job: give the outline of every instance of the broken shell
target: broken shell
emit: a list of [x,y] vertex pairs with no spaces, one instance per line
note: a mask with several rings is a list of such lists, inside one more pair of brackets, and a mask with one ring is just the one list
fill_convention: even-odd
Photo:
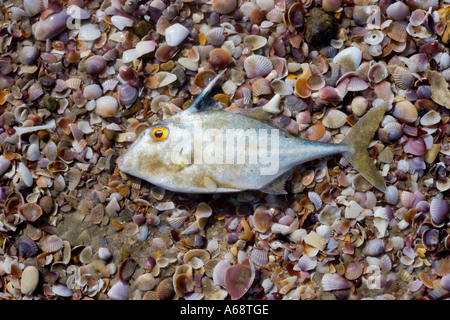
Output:
[[387,78],[388,74],[387,69],[384,63],[380,62],[379,62],[372,64],[369,69],[368,78],[370,82],[374,83],[378,83]]
[[177,80],[177,76],[175,74],[163,71],[156,73],[155,77],[157,85],[157,88],[160,88],[168,85],[176,81]]
[[165,36],[166,42],[169,46],[174,47],[178,46],[189,34],[189,29],[178,23],[176,23],[168,27],[165,31]]
[[244,38],[244,42],[245,46],[251,46],[253,51],[257,50],[263,47],[267,44],[267,38],[261,36],[255,35],[249,35]]
[[427,73],[427,77],[430,83],[431,87],[431,97],[433,101],[444,106],[448,109],[450,109],[450,92],[448,88],[448,84],[442,74],[436,71],[428,70]]
[[406,41],[408,37],[408,33],[406,29],[407,27],[407,22],[403,21],[394,21],[385,29],[387,30],[387,34],[391,39],[396,41],[399,42],[406,42]]
[[410,10],[409,7],[403,2],[399,1],[394,3],[393,3],[386,8],[386,14],[389,16],[394,20],[400,21],[405,20],[406,17],[410,14]]
[[265,266],[268,262],[268,253],[266,250],[254,249],[253,249],[250,254],[250,257],[251,259],[256,265],[261,266]]
[[239,299],[248,291],[252,284],[255,276],[255,271],[252,262],[247,259],[240,264],[233,265],[227,268],[225,274],[225,286],[226,290],[233,300]]
[[352,261],[348,263],[345,273],[345,278],[352,281],[357,279],[362,275],[363,269],[363,265],[360,263],[353,261]]
[[273,65],[269,58],[259,55],[254,55],[247,57],[244,62],[244,68],[246,72],[248,78],[253,78],[262,76],[266,76],[269,72],[273,70]]
[[272,215],[270,211],[265,209],[266,208],[257,208],[253,216],[253,223],[255,227],[256,230],[262,233],[264,233],[270,229],[272,222]]
[[262,109],[269,113],[276,114],[277,114],[281,113],[280,104],[281,100],[281,96],[279,94],[275,94],[272,99],[263,106]]
[[115,15],[111,17],[111,22],[117,29],[122,30],[127,27],[133,27],[134,22],[132,19],[122,16]]
[[362,53],[360,49],[356,47],[349,47],[339,52],[333,59],[333,63],[335,63],[339,65],[342,71],[342,74],[344,74],[351,71],[355,71],[359,66],[361,62],[362,57]]
[[269,81],[268,80],[264,78],[261,78],[257,80],[252,84],[252,91],[254,96],[258,96],[271,94],[272,92],[272,88]]

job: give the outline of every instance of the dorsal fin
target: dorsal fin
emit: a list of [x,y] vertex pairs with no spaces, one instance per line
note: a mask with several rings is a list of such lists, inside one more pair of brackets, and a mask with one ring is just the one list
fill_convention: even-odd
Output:
[[211,81],[202,91],[198,96],[192,103],[188,109],[189,110],[194,112],[199,111],[201,111],[214,106],[217,105],[217,100],[213,98],[214,87],[218,81],[223,75],[226,71],[228,69],[225,69],[222,71],[213,79]]

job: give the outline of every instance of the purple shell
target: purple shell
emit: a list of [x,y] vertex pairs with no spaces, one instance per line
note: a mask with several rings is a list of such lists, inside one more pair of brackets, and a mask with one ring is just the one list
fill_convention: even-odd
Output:
[[432,199],[430,206],[430,209],[429,209],[432,221],[433,222],[438,225],[439,225],[444,222],[446,218],[450,211],[450,206],[447,200],[443,199],[438,199],[434,198],[436,199]]
[[69,16],[66,11],[67,10],[63,10],[50,16],[44,20],[40,20],[37,22],[34,34],[37,40],[45,40],[50,39],[56,36],[66,29]]
[[253,282],[255,276],[255,272],[252,264],[249,259],[247,259],[241,263],[228,267],[225,274],[225,286],[226,290],[233,300],[240,299],[250,288]]
[[22,258],[27,258],[34,255],[38,252],[38,248],[35,242],[29,238],[25,237],[18,240],[16,246],[20,256],[24,257]]

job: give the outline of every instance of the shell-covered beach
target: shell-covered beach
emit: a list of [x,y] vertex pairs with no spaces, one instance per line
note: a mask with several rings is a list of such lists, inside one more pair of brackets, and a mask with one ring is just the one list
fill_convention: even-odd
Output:
[[[450,295],[450,48],[450,0],[208,0],[0,0],[0,299],[9,300],[353,300],[429,300],[448,299]],[[226,70],[213,95],[223,112],[244,113],[257,108],[269,115],[273,124],[296,138],[339,144],[354,125],[373,108],[383,107],[387,110],[367,150],[383,178],[388,191],[377,190],[340,154],[310,161],[296,167],[285,184],[286,195],[273,195],[257,190],[218,194],[214,182],[200,176],[210,194],[173,192],[118,170],[121,158],[142,131],[188,108],[215,76]]]

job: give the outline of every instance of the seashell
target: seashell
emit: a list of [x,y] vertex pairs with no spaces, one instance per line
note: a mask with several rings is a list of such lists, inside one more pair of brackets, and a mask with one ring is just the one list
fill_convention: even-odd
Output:
[[323,291],[327,291],[342,290],[348,289],[350,288],[350,284],[343,278],[337,274],[335,273],[328,273],[323,275],[321,282]]
[[106,261],[110,259],[112,255],[111,254],[108,248],[104,247],[100,247],[98,250],[98,254],[99,258]]
[[35,222],[42,214],[43,213],[41,208],[38,204],[34,203],[26,203],[19,207],[19,213],[22,218],[26,220],[31,222]]
[[117,29],[122,30],[127,27],[133,27],[134,23],[134,22],[132,19],[122,16],[115,15],[111,17],[111,22]]
[[379,45],[384,39],[384,34],[382,31],[378,30],[372,30],[364,37],[364,41],[369,45],[374,46]]
[[135,48],[136,52],[138,55],[140,57],[144,55],[154,51],[157,45],[156,41],[152,40],[148,41],[141,41],[137,43]]
[[77,90],[75,91],[79,90],[81,85],[82,81],[80,78],[72,77],[71,78],[65,81],[65,86],[70,89]]
[[107,293],[108,297],[112,300],[127,300],[128,298],[129,292],[128,285],[120,281],[118,281],[111,287]]
[[119,268],[119,279],[124,283],[125,283],[129,280],[130,280],[136,270],[137,264],[135,260],[131,258],[126,258],[121,264]]
[[327,242],[326,244],[326,239],[325,239],[320,235],[314,231],[312,231],[306,235],[303,239],[305,243],[321,251],[322,251],[325,249]]
[[273,91],[275,94],[279,94],[281,96],[285,96],[292,95],[293,91],[293,88],[285,82],[281,80],[275,80],[271,82],[271,84]]
[[30,65],[34,64],[40,53],[40,50],[34,46],[24,46],[20,51],[18,56],[19,62],[26,65]]
[[439,231],[435,229],[426,229],[422,234],[422,241],[424,245],[428,251],[433,251],[438,247],[439,241]]
[[430,83],[431,89],[431,97],[433,101],[444,106],[448,109],[450,109],[450,92],[448,88],[448,84],[442,74],[436,71],[427,70],[427,77]]
[[161,44],[163,45],[159,45],[155,52],[155,57],[158,61],[162,62],[166,62],[173,58],[178,51],[178,48],[176,47],[172,47],[166,44]]
[[448,291],[450,291],[450,273],[445,275],[441,278],[441,284],[442,288]]
[[376,256],[380,255],[385,252],[385,245],[383,240],[381,239],[372,239],[367,242],[362,252],[364,255],[369,256]]
[[244,45],[246,46],[250,46],[252,47],[252,51],[254,51],[264,47],[267,43],[267,38],[261,36],[255,35],[247,35],[244,39]]
[[248,258],[242,262],[231,266],[226,269],[225,276],[225,288],[226,290],[233,300],[237,300],[241,298],[250,288],[253,282],[255,275],[255,271],[252,263]]
[[24,238],[19,239],[16,245],[19,255],[25,259],[31,256],[33,256],[38,252],[38,248],[35,242],[29,238],[28,237],[24,237]]
[[342,74],[344,74],[351,71],[355,71],[359,66],[361,62],[362,57],[362,53],[360,49],[356,47],[349,47],[339,52],[333,59],[333,63],[338,64],[340,67]]
[[347,266],[345,273],[345,278],[352,281],[357,279],[362,275],[363,269],[363,265],[360,263],[354,261],[350,261]]
[[56,252],[56,251],[60,250],[63,246],[63,240],[57,236],[55,235],[51,235],[45,239],[44,240],[41,245],[41,248],[44,253]]
[[153,277],[151,273],[145,273],[141,275],[136,279],[135,284],[138,289],[142,291],[148,291],[154,289],[157,283],[157,280]]
[[431,126],[437,124],[441,121],[441,115],[437,112],[433,110],[431,110],[422,116],[420,120],[420,124],[424,126]]
[[413,87],[414,83],[417,79],[415,77],[409,70],[409,69],[404,67],[398,66],[395,70],[393,74],[394,80],[396,85],[400,88],[405,90],[409,88]]
[[350,92],[359,92],[364,90],[368,88],[369,87],[368,83],[364,80],[358,77],[350,77],[347,86],[347,90]]
[[272,88],[269,81],[268,80],[264,78],[261,78],[257,80],[252,84],[252,92],[254,96],[258,96],[272,94]]
[[109,91],[113,91],[119,82],[118,80],[111,79],[102,83],[103,93],[105,93]]
[[403,122],[407,123],[411,123],[417,120],[418,114],[418,112],[416,108],[411,102],[407,100],[403,100],[395,104],[393,113],[392,114],[393,116]]
[[121,86],[120,86],[118,94],[119,98],[119,101],[120,105],[125,106],[132,105],[137,99],[139,95],[138,91],[139,90],[127,83]]
[[247,57],[244,61],[244,68],[246,72],[248,78],[254,78],[258,77],[265,76],[268,74],[273,70],[273,65],[269,58],[259,55],[254,55]]
[[83,96],[88,100],[92,100],[97,99],[101,97],[103,93],[102,89],[99,85],[95,84],[93,84],[86,86],[83,90]]
[[402,1],[398,1],[398,2],[393,3],[386,8],[386,14],[391,18],[394,20],[398,21],[402,21],[406,19],[406,17],[410,14],[410,10],[408,6],[403,2]]
[[26,150],[25,155],[24,155],[27,160],[32,161],[38,161],[40,156],[40,150],[38,145],[36,144],[31,144]]
[[226,260],[220,260],[215,266],[213,271],[213,275],[212,278],[215,284],[220,286],[225,287],[226,283],[225,282],[225,278],[226,270],[232,265]]
[[66,29],[69,16],[65,10],[61,10],[60,12],[48,16],[44,21],[41,16],[41,18],[35,25],[33,29],[33,34],[37,40],[44,41],[52,38],[58,35]]
[[341,210],[339,207],[328,204],[325,205],[325,206],[319,214],[318,217],[319,220],[322,224],[331,226],[336,221],[341,218]]
[[20,282],[20,290],[22,294],[27,295],[31,295],[36,289],[39,283],[39,273],[38,269],[34,266],[28,266],[23,270]]
[[304,254],[299,258],[298,263],[298,268],[299,266],[300,270],[306,272],[315,269],[317,265],[317,258],[315,257],[309,257],[308,255]]
[[322,123],[318,123],[309,127],[305,132],[305,138],[307,138],[309,140],[317,141],[319,140],[325,135],[326,131],[325,127]]
[[76,5],[69,5],[66,10],[67,12],[72,18],[82,20],[90,18],[90,13]]
[[36,15],[43,11],[44,7],[44,4],[42,0],[24,0],[23,3],[24,9],[27,14],[31,17],[32,17]]
[[235,10],[235,9],[237,5],[237,0],[212,0],[211,3],[213,11],[214,11],[220,14],[228,14]]
[[333,108],[327,110],[323,118],[322,119],[322,124],[326,127],[332,129],[334,129],[342,127],[346,122],[347,115],[341,111]]
[[94,24],[88,23],[83,25],[82,25],[79,30],[77,38],[81,41],[93,41],[101,37],[101,32],[99,29],[97,24]]
[[408,37],[407,26],[407,22],[403,21],[394,21],[386,28],[387,32],[386,34],[393,40],[399,42],[406,42]]
[[86,72],[92,75],[96,75],[103,72],[105,70],[107,63],[106,59],[99,55],[95,55],[86,59],[84,63],[85,64]]
[[165,31],[165,39],[168,46],[175,47],[179,45],[179,44],[183,42],[185,38],[189,35],[189,29],[178,23],[175,23],[167,28]]
[[311,96],[312,92],[308,85],[308,80],[303,78],[299,77],[296,82],[295,85],[295,91],[297,94],[299,96],[304,99],[308,98]]
[[378,83],[387,78],[388,74],[387,69],[384,63],[380,62],[379,62],[372,64],[369,69],[368,76],[369,81],[373,83]]
[[185,222],[187,218],[187,216],[178,216],[174,217],[170,217],[166,218],[166,220],[172,228],[179,229],[183,227]]
[[56,284],[52,286],[52,292],[57,295],[63,297],[70,297],[73,295],[73,291],[63,284]]
[[314,206],[316,210],[318,210],[322,207],[323,203],[321,197],[315,192],[310,192],[312,191],[308,192],[308,198]]
[[168,85],[176,81],[177,80],[177,76],[175,74],[167,72],[161,71],[162,72],[158,72],[155,76],[157,83],[157,88],[160,88]]
[[98,115],[102,117],[113,117],[115,116],[118,109],[118,104],[117,99],[111,96],[103,96],[96,100],[96,103],[94,111],[97,115]]
[[423,9],[415,9],[411,14],[409,20],[409,22],[412,26],[417,27],[423,24],[425,21],[427,14]]
[[414,194],[408,191],[403,191],[400,196],[400,198],[402,202],[404,207],[408,209],[412,208],[414,201],[416,197]]
[[197,207],[195,213],[196,221],[198,222],[198,226],[201,230],[205,227],[207,220],[211,215],[212,213],[212,208],[206,203],[202,202],[197,205]]
[[209,58],[208,60],[211,65],[212,66],[216,68],[222,68],[228,66],[233,63],[233,61],[231,55],[225,50],[220,48],[216,48],[212,50],[211,50],[209,54]]
[[156,291],[157,296],[158,300],[168,300],[172,298],[175,294],[175,292],[173,286],[173,280],[170,278],[164,278],[158,285]]
[[220,27],[217,27],[210,29],[205,35],[208,43],[212,45],[216,45],[217,46],[222,45],[225,39],[224,28]]
[[368,99],[362,96],[357,96],[352,100],[351,105],[352,111],[356,116],[360,117],[365,114],[366,111],[368,106]]
[[268,253],[266,250],[254,249],[253,249],[250,254],[250,257],[251,259],[256,265],[264,267],[268,262]]
[[272,99],[263,106],[262,109],[269,113],[273,114],[277,114],[281,113],[280,105],[281,97],[279,94],[275,94]]
[[322,0],[322,9],[327,12],[334,12],[338,10],[341,6],[342,2],[342,0]]
[[198,67],[198,62],[196,62],[184,57],[183,57],[178,60],[178,63],[184,67],[184,68],[189,70],[192,71],[197,71],[199,66]]
[[431,201],[429,210],[433,224],[440,225],[444,222],[450,211],[450,205],[447,200],[443,199],[441,199],[433,198]]
[[28,89],[28,96],[30,101],[34,101],[41,97],[44,93],[42,86],[40,82],[34,82]]

